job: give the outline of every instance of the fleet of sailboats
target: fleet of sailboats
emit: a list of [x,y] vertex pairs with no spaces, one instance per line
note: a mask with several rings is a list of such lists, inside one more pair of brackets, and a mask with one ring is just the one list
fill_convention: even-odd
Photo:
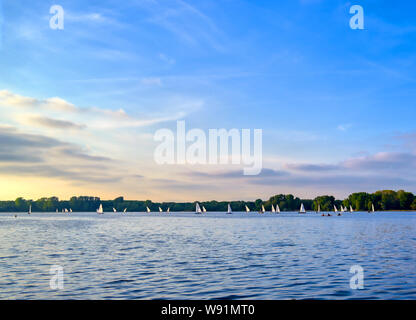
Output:
[[[341,203],[339,211],[334,203],[333,208],[334,212],[339,216],[341,216],[341,212],[348,212],[352,213],[355,212],[352,207],[352,205],[344,206]],[[206,208],[202,205],[202,210],[198,201],[195,205],[195,214],[201,214],[207,212]],[[271,204],[271,212],[276,213],[281,213],[280,208],[278,204]],[[95,211],[99,214],[103,214],[104,212],[102,203],[100,204],[98,209]],[[303,214],[307,212],[306,211],[303,202],[300,207],[299,212]],[[232,214],[233,212],[230,203],[227,206],[227,214]],[[69,209],[65,208],[61,211],[68,214],[73,212],[72,208]],[[369,213],[375,213],[375,208],[373,203],[371,203],[371,209],[368,210]],[[259,213],[265,213],[266,211],[264,204],[262,204]],[[244,205],[245,212],[247,213],[251,212],[250,208],[246,205]],[[316,212],[319,213],[321,212],[321,207],[319,203],[318,203]],[[30,205],[27,213],[30,215],[32,212],[32,206]],[[151,212],[150,208],[146,205],[146,210],[149,214]],[[168,207],[165,213],[170,213],[170,207]],[[124,208],[123,213],[127,213],[127,208]],[[328,214],[322,214],[323,216],[327,215],[328,216],[332,216],[329,212]],[[164,212],[160,206],[159,208],[159,212]],[[114,212],[118,212],[114,207],[113,210]],[[57,214],[59,211],[57,208],[56,210]]]

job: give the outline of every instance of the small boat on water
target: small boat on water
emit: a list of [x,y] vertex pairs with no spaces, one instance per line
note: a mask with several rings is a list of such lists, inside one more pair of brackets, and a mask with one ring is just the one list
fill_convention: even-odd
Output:
[[245,205],[245,209],[248,214],[250,211],[250,210],[247,205]]
[[351,214],[353,211],[351,204],[349,207],[350,209]]
[[202,214],[202,211],[199,205],[199,203],[196,203],[195,214]]
[[232,214],[232,210],[230,204],[228,204],[228,207],[227,214]]
[[113,206],[113,212],[116,213],[117,211]]
[[72,213],[73,212],[71,208],[70,208],[69,212]]
[[370,210],[367,212],[371,213],[374,213],[375,211],[375,209],[373,203],[371,205],[371,212]]
[[68,213],[69,212],[67,208],[65,208],[64,211],[66,213]]
[[206,208],[203,206],[202,205],[202,210],[205,214],[207,212]]
[[272,212],[275,213],[276,211],[272,203],[271,208]]
[[280,213],[280,208],[278,204],[276,204],[276,213]]
[[123,213],[126,213],[127,212],[127,208],[126,207],[123,211]]
[[97,214],[103,214],[104,213],[102,204],[100,204],[99,208],[97,210]]
[[264,205],[262,204],[261,210],[259,212],[260,214],[264,214],[266,211]]
[[336,205],[334,205],[334,212],[338,212]]
[[159,207],[159,212],[162,213],[163,211],[161,207]]
[[146,208],[147,213],[150,213],[151,211],[149,207],[147,205]]
[[28,212],[29,216],[32,212],[32,207],[30,204]]
[[166,213],[170,213],[170,207],[168,207]]
[[305,208],[304,207],[303,203],[301,203],[301,206],[299,212],[301,214],[305,214],[306,212]]

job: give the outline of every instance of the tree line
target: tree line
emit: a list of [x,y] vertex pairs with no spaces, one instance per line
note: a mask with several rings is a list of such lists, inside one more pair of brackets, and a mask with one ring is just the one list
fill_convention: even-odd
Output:
[[71,210],[74,212],[95,212],[101,203],[105,211],[113,211],[113,207],[118,211],[122,211],[126,208],[128,212],[144,212],[148,206],[151,211],[159,211],[159,206],[165,212],[169,207],[171,212],[180,211],[194,211],[196,202],[205,207],[207,211],[226,211],[229,203],[233,211],[245,211],[245,205],[252,211],[260,211],[263,204],[267,211],[270,211],[272,206],[278,205],[281,211],[298,211],[302,203],[307,211],[310,210],[317,211],[319,205],[321,211],[333,211],[334,205],[339,209],[341,205],[349,209],[350,205],[356,211],[365,211],[370,210],[373,204],[376,210],[416,210],[416,196],[409,192],[402,190],[397,191],[389,190],[383,190],[372,193],[360,192],[350,194],[345,200],[338,200],[333,196],[326,195],[317,197],[314,199],[301,199],[290,194],[279,194],[271,197],[267,200],[258,199],[254,201],[201,201],[177,203],[178,202],[153,202],[150,200],[143,201],[131,200],[125,200],[124,197],[119,197],[113,200],[102,200],[98,197],[81,196],[79,197],[71,197],[70,200],[60,200],[56,197],[45,198],[41,198],[37,200],[27,200],[20,197],[13,201],[0,201],[0,212],[28,212],[30,205],[33,212],[53,212],[57,210],[60,212],[65,209]]

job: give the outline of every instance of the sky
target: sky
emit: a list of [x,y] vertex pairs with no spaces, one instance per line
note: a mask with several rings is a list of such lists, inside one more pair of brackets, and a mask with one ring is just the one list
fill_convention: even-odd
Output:
[[[360,0],[356,2],[332,0],[250,1],[218,0],[172,0],[28,1],[0,0],[0,200],[10,200],[22,196],[28,199],[53,196],[68,199],[74,195],[98,196],[109,200],[121,195],[128,199],[163,201],[240,200],[267,199],[274,194],[290,193],[305,199],[328,193],[342,199],[352,192],[390,189],[416,192],[416,82],[416,2],[406,1]],[[243,176],[241,165],[157,164],[154,159],[156,130],[164,128],[175,130],[178,120],[184,120],[188,129],[262,129],[263,169],[258,176]],[[351,5],[362,5],[364,12],[364,30],[350,29]],[[64,30],[50,29],[51,5],[60,5],[64,10]]]

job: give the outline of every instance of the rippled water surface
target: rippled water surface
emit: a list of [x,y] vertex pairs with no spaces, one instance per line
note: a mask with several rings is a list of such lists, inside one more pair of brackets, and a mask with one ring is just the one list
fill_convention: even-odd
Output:
[[[416,213],[346,213],[342,216],[323,217],[314,213],[300,215],[296,213],[274,214],[236,213],[232,215],[221,213],[210,213],[200,216],[189,213],[157,214],[131,213],[124,215],[109,213],[100,216],[94,213],[52,214],[41,213],[19,214],[17,218],[8,213],[0,213],[0,298],[5,299],[303,299],[416,299]],[[54,290],[49,287],[51,265],[61,265],[64,271],[64,290]],[[351,265],[360,265],[364,270],[364,290],[350,290]]]

